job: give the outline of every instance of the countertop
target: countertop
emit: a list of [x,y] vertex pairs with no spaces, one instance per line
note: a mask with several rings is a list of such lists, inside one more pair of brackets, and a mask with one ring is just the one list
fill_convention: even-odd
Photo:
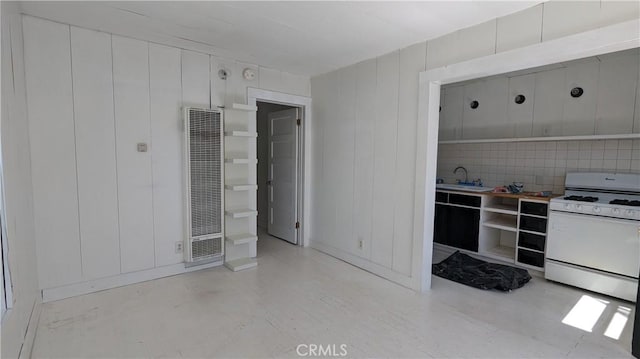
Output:
[[527,199],[543,201],[548,201],[552,198],[563,196],[560,194],[553,194],[547,197],[537,196],[533,195],[537,192],[510,193],[490,192],[479,192],[459,190],[445,189],[436,189],[436,191],[453,192],[459,192],[467,194],[480,195],[485,195],[489,196],[506,198],[523,199]]

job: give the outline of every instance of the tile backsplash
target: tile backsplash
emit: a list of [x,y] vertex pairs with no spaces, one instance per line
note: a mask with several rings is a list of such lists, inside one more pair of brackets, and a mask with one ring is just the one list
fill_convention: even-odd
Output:
[[640,173],[640,139],[626,139],[624,140],[596,140],[486,143],[460,144],[439,144],[438,151],[437,178],[443,178],[446,183],[454,183],[459,179],[464,180],[463,170],[454,175],[453,170],[460,165],[468,170],[469,181],[480,178],[486,186],[492,187],[509,184],[513,182],[524,182],[524,191],[552,191],[559,194],[563,193],[566,172],[603,172]]

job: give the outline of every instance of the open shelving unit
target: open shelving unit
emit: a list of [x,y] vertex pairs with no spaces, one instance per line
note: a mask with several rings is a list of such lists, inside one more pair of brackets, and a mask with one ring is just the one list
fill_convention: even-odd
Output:
[[486,196],[483,203],[481,213],[481,226],[479,236],[479,254],[492,258],[504,261],[511,263],[515,263],[516,253],[516,237],[518,222],[518,199],[509,197],[491,196]]
[[225,184],[225,189],[227,190],[236,191],[240,191],[257,190],[257,186],[258,185],[254,184],[245,183],[241,181],[226,181]]
[[257,107],[243,104],[233,104],[224,109],[225,115],[225,213],[227,220],[225,228],[225,241],[226,249],[224,265],[232,271],[243,270],[257,266],[256,256],[257,252],[257,186],[255,182],[257,171],[256,167],[257,161],[256,157],[257,137],[256,117]]

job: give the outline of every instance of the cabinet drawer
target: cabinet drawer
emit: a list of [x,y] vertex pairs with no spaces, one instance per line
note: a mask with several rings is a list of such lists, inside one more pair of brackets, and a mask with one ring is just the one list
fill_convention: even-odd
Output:
[[547,225],[547,218],[542,218],[532,217],[524,215],[520,215],[520,223],[519,228],[525,230],[537,232],[542,233],[546,233]]
[[462,195],[460,194],[450,193],[449,196],[449,203],[462,205],[474,207],[480,207],[481,203],[481,197],[475,196]]
[[525,249],[518,249],[518,262],[521,263],[530,265],[538,267],[544,267],[544,253],[533,252]]
[[526,214],[528,214],[540,216],[545,216],[546,218],[547,214],[548,205],[547,203],[543,203],[533,202],[522,201],[521,204],[520,212]]
[[546,237],[541,235],[531,234],[532,233],[519,232],[518,237],[518,246],[540,251],[544,251],[545,247],[545,243]]
[[448,193],[444,192],[436,192],[436,194],[435,201],[438,202],[444,203],[448,203]]

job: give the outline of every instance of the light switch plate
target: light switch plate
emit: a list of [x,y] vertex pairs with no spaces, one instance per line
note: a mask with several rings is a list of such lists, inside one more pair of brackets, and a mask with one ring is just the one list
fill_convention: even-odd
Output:
[[137,151],[140,152],[147,152],[148,148],[147,144],[145,143],[138,143],[137,146]]

